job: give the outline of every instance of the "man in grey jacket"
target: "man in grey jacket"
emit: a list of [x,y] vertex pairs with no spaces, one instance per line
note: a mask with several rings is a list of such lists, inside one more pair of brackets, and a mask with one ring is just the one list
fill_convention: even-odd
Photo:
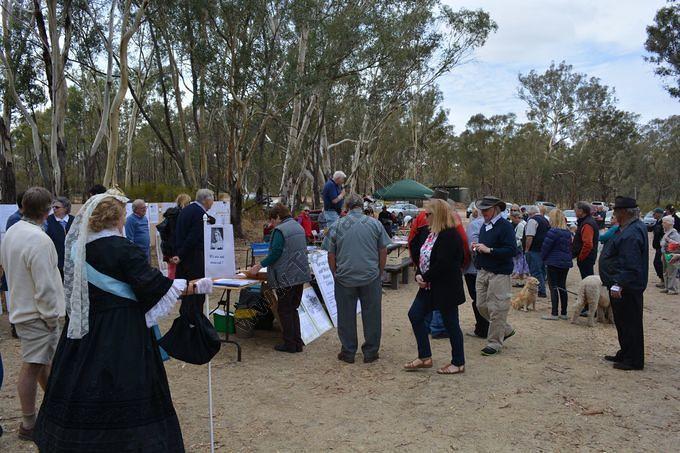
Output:
[[381,335],[381,301],[382,293],[381,276],[385,266],[387,253],[386,247],[391,241],[381,224],[375,218],[364,215],[362,211],[363,201],[359,195],[353,193],[347,201],[348,214],[337,221],[331,231],[328,258],[330,268],[335,278],[335,296],[337,304],[338,322],[338,335],[342,345],[338,359],[353,364],[358,344],[357,335],[356,315],[357,299],[361,304],[361,310],[365,341],[362,347],[364,364],[378,360]]

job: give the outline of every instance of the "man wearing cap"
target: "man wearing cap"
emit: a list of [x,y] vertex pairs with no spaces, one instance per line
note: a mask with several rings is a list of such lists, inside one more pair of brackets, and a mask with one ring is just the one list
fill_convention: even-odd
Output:
[[655,255],[653,261],[653,265],[658,278],[660,279],[660,282],[656,284],[656,287],[665,289],[662,257],[661,244],[661,239],[664,235],[664,231],[662,223],[662,219],[664,215],[664,210],[658,207],[653,210],[653,216],[656,222],[652,229],[653,235],[652,247],[655,249]]
[[624,370],[641,370],[644,366],[643,305],[643,296],[648,280],[648,236],[646,227],[639,217],[639,209],[635,199],[621,196],[615,198],[614,214],[619,222],[620,228],[605,245],[599,260],[599,269],[602,282],[609,290],[620,347],[616,354],[604,356],[606,360],[614,363],[613,368]]
[[478,241],[471,244],[472,250],[476,252],[475,265],[478,270],[476,282],[477,307],[481,315],[489,321],[487,345],[481,352],[484,356],[496,355],[501,350],[505,340],[516,333],[507,321],[511,295],[511,274],[513,270],[513,259],[516,249],[514,228],[507,220],[503,219],[501,214],[506,208],[505,203],[496,197],[488,196],[476,201],[476,207],[481,211],[484,221],[479,233]]

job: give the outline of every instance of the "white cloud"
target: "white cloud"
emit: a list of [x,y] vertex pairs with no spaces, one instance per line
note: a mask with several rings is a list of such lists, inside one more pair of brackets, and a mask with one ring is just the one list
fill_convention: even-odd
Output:
[[645,27],[651,23],[656,11],[665,4],[665,0],[555,0],[551,1],[529,0],[512,0],[467,1],[449,0],[448,4],[455,8],[484,8],[500,26],[498,32],[491,36],[487,44],[476,52],[474,62],[457,69],[439,81],[444,95],[444,106],[450,110],[450,119],[458,131],[462,130],[470,116],[479,112],[489,115],[513,112],[523,121],[525,105],[516,97],[518,72],[544,71],[552,61],[565,60],[578,71],[602,78],[603,83],[614,87],[620,100],[620,107],[640,114],[643,121],[680,113],[680,103],[672,99],[663,89],[661,80],[653,74],[653,67],[643,60],[646,35]]

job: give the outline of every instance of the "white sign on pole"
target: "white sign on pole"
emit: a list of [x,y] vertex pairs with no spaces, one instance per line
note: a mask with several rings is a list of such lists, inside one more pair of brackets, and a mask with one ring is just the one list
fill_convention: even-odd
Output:
[[207,213],[216,219],[216,223],[225,225],[230,223],[230,203],[225,201],[215,201],[212,207]]
[[236,272],[234,246],[233,225],[216,223],[212,225],[204,221],[204,252],[205,276],[211,278],[230,278],[235,277]]

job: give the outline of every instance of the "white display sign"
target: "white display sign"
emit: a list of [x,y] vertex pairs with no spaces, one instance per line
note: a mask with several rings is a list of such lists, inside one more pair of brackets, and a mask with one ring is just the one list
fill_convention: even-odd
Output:
[[6,224],[9,217],[16,212],[18,208],[16,204],[0,204],[0,233],[4,233],[6,230]]
[[230,224],[230,203],[225,201],[215,201],[212,206],[208,213],[216,219],[216,224]]
[[320,250],[308,254],[310,266],[315,276],[318,286],[331,319],[333,325],[337,327],[337,308],[334,290],[334,278],[328,264],[328,255],[326,251]]
[[205,276],[209,278],[231,278],[236,276],[233,229],[232,225],[216,223],[212,225],[208,223],[204,223],[204,252]]
[[[320,291],[329,314],[334,326],[337,327],[338,323],[337,318],[337,306],[334,288],[335,288],[334,277],[330,269],[328,262],[328,255],[326,250],[318,250],[313,252],[308,253],[309,264],[314,274]],[[357,299],[357,313],[361,313],[361,307]]]
[[323,306],[316,293],[312,287],[308,287],[303,291],[301,303],[309,314],[320,335],[333,328],[331,321],[323,307]]
[[157,203],[147,203],[147,217],[149,221],[150,224],[158,224],[159,222],[159,204]]

